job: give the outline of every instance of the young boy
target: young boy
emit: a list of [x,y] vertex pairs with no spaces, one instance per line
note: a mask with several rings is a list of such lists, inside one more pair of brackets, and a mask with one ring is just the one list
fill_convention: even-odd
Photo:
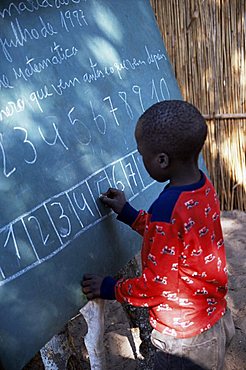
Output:
[[109,189],[101,198],[102,202],[113,209],[118,215],[117,219],[127,224],[143,236],[141,255],[142,261],[142,275],[136,278],[116,281],[110,277],[103,278],[95,275],[85,275],[82,284],[82,290],[89,300],[98,297],[105,299],[114,299],[136,306],[149,307],[150,322],[153,328],[151,339],[157,349],[155,359],[155,369],[223,369],[225,351],[234,333],[234,327],[230,312],[227,308],[225,297],[227,292],[227,275],[225,251],[220,221],[220,212],[218,199],[213,186],[206,176],[198,169],[198,157],[206,139],[207,127],[204,118],[194,106],[184,101],[173,100],[159,102],[150,107],[139,119],[136,126],[135,136],[139,152],[142,156],[145,167],[151,177],[159,182],[169,181],[147,212],[135,210],[126,200],[124,193],[116,189]]

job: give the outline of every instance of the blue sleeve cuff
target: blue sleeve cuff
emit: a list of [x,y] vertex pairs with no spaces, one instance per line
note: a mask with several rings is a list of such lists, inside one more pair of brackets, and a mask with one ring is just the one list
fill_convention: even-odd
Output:
[[116,280],[110,276],[106,276],[103,280],[100,289],[100,296],[102,299],[111,300],[115,300],[115,287],[117,280]]
[[126,202],[120,214],[118,214],[117,218],[120,222],[121,221],[130,226],[133,224],[137,217],[139,213],[139,211],[138,211],[134,208],[127,202]]

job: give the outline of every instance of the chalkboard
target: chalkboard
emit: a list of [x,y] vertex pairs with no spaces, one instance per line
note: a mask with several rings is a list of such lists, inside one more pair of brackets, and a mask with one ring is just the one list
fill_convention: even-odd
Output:
[[81,292],[80,283],[83,273],[92,272],[103,274],[115,274],[140,248],[140,239],[125,226],[115,220],[115,216],[98,201],[99,194],[110,186],[124,190],[128,198],[136,208],[148,208],[161,187],[147,175],[137,151],[134,139],[134,130],[137,119],[147,107],[160,100],[181,98],[149,1],[145,0],[25,0],[21,1],[1,1],[0,11],[0,258],[0,358],[7,369],[20,370],[36,352],[74,316],[85,302]]

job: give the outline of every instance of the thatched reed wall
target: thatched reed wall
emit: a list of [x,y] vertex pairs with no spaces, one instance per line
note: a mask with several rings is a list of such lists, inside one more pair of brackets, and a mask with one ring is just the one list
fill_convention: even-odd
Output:
[[209,133],[203,153],[209,173],[219,195],[222,209],[227,210],[235,209],[246,210],[246,169],[245,165],[246,101],[246,57],[245,52],[246,34],[246,0],[151,0],[152,5],[179,85],[184,99],[196,105],[206,117],[209,129]]

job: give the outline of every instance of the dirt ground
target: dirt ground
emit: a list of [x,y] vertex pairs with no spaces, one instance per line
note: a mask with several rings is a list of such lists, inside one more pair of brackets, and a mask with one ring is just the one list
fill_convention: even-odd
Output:
[[[148,324],[147,313],[144,309],[129,309],[129,307],[124,307],[115,301],[107,301],[105,304],[105,332],[103,338],[103,345],[105,352],[106,361],[105,370],[118,370],[122,369],[127,370],[151,370],[153,361],[153,349],[148,339],[148,335],[151,329]],[[228,305],[231,309],[236,329],[236,333],[227,352],[224,370],[246,370],[246,265],[246,213],[238,211],[222,212],[222,224],[227,254],[227,258],[229,274],[229,282]],[[79,315],[69,322],[65,333],[68,339],[69,345],[71,351],[68,357],[63,362],[58,358],[56,365],[51,365],[44,367],[39,353],[23,370],[39,370],[43,369],[48,370],[87,370],[91,369],[89,358],[84,341],[84,337],[87,331],[87,326],[82,315]],[[131,274],[138,268],[138,258],[137,256],[124,271]],[[92,368],[96,370],[100,370],[97,366]]]

